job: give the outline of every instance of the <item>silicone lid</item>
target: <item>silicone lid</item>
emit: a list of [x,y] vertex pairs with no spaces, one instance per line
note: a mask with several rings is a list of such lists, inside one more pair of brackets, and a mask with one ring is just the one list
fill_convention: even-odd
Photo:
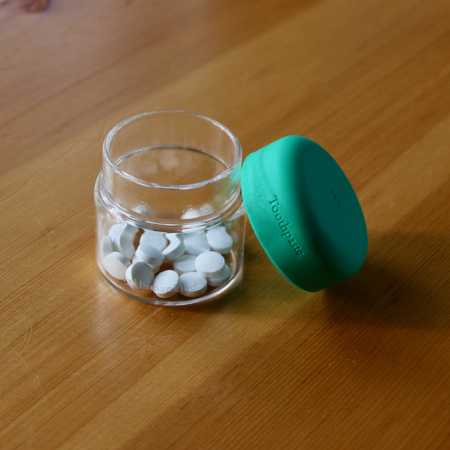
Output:
[[306,291],[315,292],[337,283],[355,274],[361,267],[366,257],[368,245],[368,238],[364,216],[356,195],[349,181],[337,163],[321,146],[306,138],[298,136],[286,136],[247,156],[242,169],[242,190],[244,202],[251,225],[264,250],[277,268],[289,281]]

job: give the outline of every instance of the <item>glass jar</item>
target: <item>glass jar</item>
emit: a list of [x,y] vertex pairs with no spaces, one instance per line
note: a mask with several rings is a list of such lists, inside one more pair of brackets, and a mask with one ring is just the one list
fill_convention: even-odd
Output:
[[97,179],[94,192],[97,214],[96,239],[96,255],[98,266],[107,280],[120,291],[136,299],[159,305],[186,305],[210,300],[227,291],[239,279],[242,272],[245,228],[245,212],[242,200],[240,181],[242,154],[241,146],[235,135],[221,124],[207,117],[182,111],[157,111],[138,115],[121,122],[108,133],[103,146],[103,168]]

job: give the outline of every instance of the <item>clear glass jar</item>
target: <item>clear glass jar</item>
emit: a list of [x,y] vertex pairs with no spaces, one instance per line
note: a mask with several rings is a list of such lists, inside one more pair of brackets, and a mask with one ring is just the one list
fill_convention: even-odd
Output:
[[[245,212],[242,200],[240,182],[242,151],[240,143],[231,131],[219,123],[207,117],[182,111],[157,111],[138,115],[121,122],[108,133],[103,146],[103,169],[98,176],[95,188],[95,201],[97,209],[96,244],[97,263],[103,275],[114,287],[133,298],[157,305],[183,305],[197,303],[212,299],[227,291],[239,279],[242,272],[245,228]],[[165,257],[159,267],[161,254]]]

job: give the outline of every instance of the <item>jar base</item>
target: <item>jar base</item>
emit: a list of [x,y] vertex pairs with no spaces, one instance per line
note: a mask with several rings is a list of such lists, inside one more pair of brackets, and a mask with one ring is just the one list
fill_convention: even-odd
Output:
[[193,298],[188,298],[180,300],[179,298],[172,300],[168,299],[168,300],[152,297],[148,297],[148,298],[136,295],[122,288],[102,272],[104,271],[100,271],[109,284],[122,293],[136,300],[146,303],[159,306],[185,306],[214,301],[230,293],[231,289],[237,286],[241,281],[243,277],[243,268],[241,264],[241,268],[236,272],[228,282],[221,286],[216,288],[205,295]]

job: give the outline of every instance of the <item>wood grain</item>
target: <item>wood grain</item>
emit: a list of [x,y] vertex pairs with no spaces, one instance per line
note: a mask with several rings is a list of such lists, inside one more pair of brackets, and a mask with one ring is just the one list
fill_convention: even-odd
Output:
[[[0,205],[2,209],[0,325],[0,448],[5,449],[350,449],[449,449],[450,441],[450,4],[447,0],[414,1],[358,0],[239,1],[53,0],[46,12],[27,14],[17,2],[6,2],[0,9]],[[93,185],[101,166],[101,144],[107,132],[118,122],[134,114],[157,109],[185,109],[210,116],[232,129],[241,141],[245,155],[286,134],[301,134],[324,146],[344,168],[360,199],[368,225],[370,241],[368,259],[359,274],[332,288],[312,295],[291,286],[272,266],[248,226],[244,280],[229,296],[213,304],[187,308],[153,307],[122,296],[104,281],[95,265]]]

